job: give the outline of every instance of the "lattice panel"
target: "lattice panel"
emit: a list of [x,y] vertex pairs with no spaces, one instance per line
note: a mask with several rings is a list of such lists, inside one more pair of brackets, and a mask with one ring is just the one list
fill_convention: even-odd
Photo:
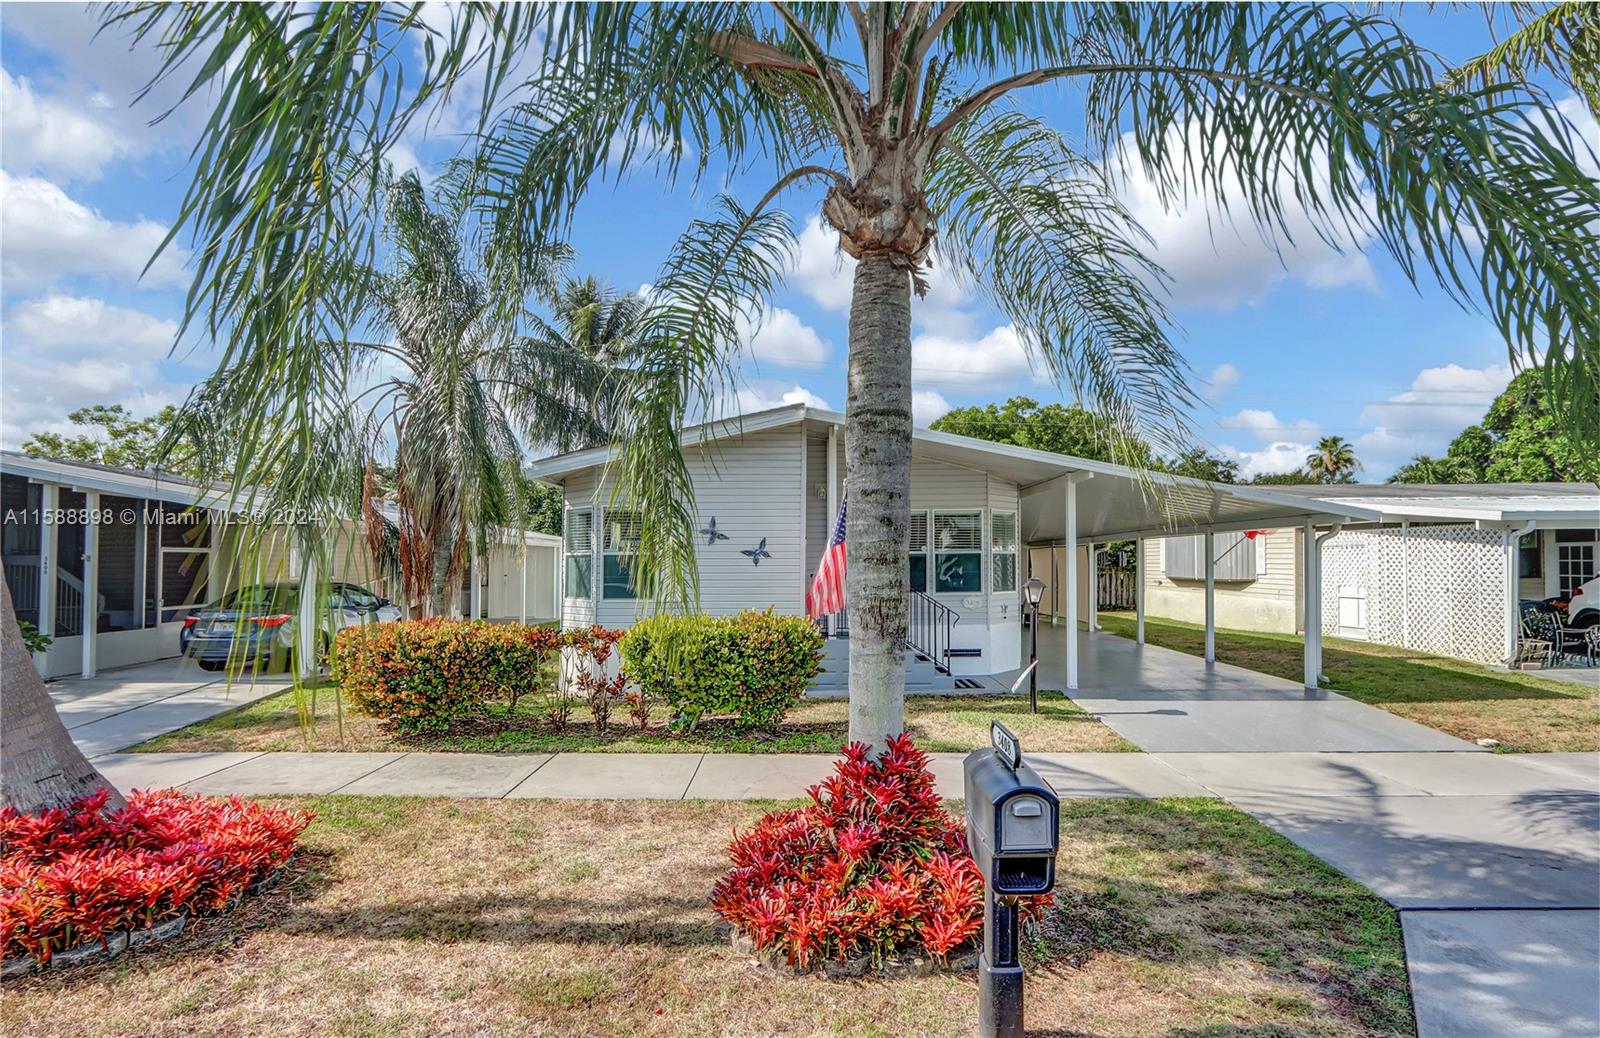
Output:
[[1338,631],[1341,586],[1366,589],[1366,636],[1369,640],[1482,663],[1504,663],[1504,548],[1500,532],[1462,525],[1412,527],[1403,533],[1399,528],[1342,532],[1323,544],[1322,615],[1324,633],[1331,635]]

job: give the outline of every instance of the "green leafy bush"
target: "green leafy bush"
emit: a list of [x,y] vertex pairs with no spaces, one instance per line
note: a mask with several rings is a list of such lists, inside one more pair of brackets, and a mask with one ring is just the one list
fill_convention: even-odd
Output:
[[733,716],[741,728],[767,728],[779,723],[821,668],[823,640],[817,625],[805,617],[775,615],[770,610],[745,612],[727,617],[661,615],[642,621],[631,628],[620,642],[624,673],[643,697],[664,703],[692,729],[704,716]]
[[503,702],[512,710],[520,697],[538,688],[560,643],[559,633],[546,627],[437,619],[429,619],[349,627],[338,634],[331,656],[332,676],[357,711],[390,721],[398,732],[412,735],[442,732],[457,720],[483,711],[492,702]]

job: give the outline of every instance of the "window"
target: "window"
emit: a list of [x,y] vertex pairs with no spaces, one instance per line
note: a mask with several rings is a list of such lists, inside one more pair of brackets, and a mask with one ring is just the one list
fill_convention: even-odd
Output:
[[152,533],[158,549],[152,561],[158,568],[155,575],[159,582],[159,619],[163,624],[181,620],[206,600],[211,562],[211,517],[208,511],[164,503],[159,506],[159,515],[152,514]]
[[603,559],[602,592],[605,599],[635,599],[637,594],[631,567],[631,559],[638,547],[641,531],[640,517],[636,512],[607,509],[604,513],[604,523],[602,543]]
[[996,511],[991,514],[991,547],[993,572],[992,587],[993,592],[1014,592],[1017,588],[1017,566],[1018,534],[1016,513]]
[[590,598],[592,594],[592,508],[570,509],[564,525],[565,553],[565,598]]
[[[1248,582],[1257,579],[1259,551],[1242,532],[1223,532],[1214,535],[1213,544],[1215,555],[1214,579],[1219,582]],[[1164,542],[1164,567],[1167,577],[1176,580],[1205,580],[1204,556],[1205,537],[1200,535],[1167,538]]]
[[978,592],[982,590],[982,513],[978,511],[964,512],[935,512],[933,517],[934,567],[934,591],[944,593]]
[[1595,547],[1593,543],[1583,544],[1567,543],[1557,545],[1557,570],[1559,594],[1564,596],[1570,595],[1571,591],[1596,576]]
[[1542,577],[1542,553],[1539,533],[1535,531],[1521,536],[1518,545],[1518,571],[1520,577]]
[[910,515],[909,559],[910,587],[911,591],[924,592],[928,590],[927,572],[928,564],[929,514],[925,511],[912,511]]

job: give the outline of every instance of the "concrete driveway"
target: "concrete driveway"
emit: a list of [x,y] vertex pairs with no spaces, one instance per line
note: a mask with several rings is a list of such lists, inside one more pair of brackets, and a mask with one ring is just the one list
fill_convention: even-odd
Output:
[[195,661],[178,658],[104,671],[92,679],[72,678],[51,682],[46,686],[59,714],[79,748],[92,759],[276,693],[289,685],[287,676],[278,674],[230,679],[225,675],[201,670]]

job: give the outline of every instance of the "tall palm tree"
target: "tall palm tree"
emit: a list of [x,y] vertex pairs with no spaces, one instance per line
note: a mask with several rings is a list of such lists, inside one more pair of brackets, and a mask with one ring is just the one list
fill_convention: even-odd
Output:
[[[556,275],[569,256],[564,246],[549,246],[519,266],[500,265],[493,271],[461,241],[462,215],[456,191],[443,191],[443,207],[431,205],[416,173],[407,173],[389,185],[385,232],[392,249],[388,270],[374,275],[370,323],[393,334],[393,343],[347,342],[345,348],[371,352],[390,362],[394,371],[374,388],[374,449],[393,442],[397,497],[400,510],[399,558],[409,597],[424,599],[429,615],[444,615],[473,549],[484,550],[498,531],[523,517],[520,434],[563,451],[605,440],[615,357],[602,357],[589,342],[572,343],[525,309],[531,295],[553,296]],[[626,309],[612,303],[605,315],[620,325],[600,330],[626,346]],[[570,307],[570,287],[557,300],[558,314]]]
[[1324,483],[1348,482],[1362,466],[1355,453],[1353,445],[1340,436],[1327,436],[1319,440],[1314,451],[1307,455],[1306,468],[1313,478]]
[[[401,78],[387,55],[416,53],[406,39],[424,30],[416,4],[256,8],[135,5],[112,17],[163,49],[169,72],[196,67],[217,100],[179,223],[197,239],[190,319],[215,322],[233,358],[269,357],[280,368],[315,370],[315,347],[302,329],[308,299],[328,310],[354,292],[339,273],[365,257],[367,166],[438,103],[461,97],[469,76],[481,98],[476,205],[497,262],[516,263],[562,235],[589,188],[648,160],[668,176],[770,167],[775,182],[749,205],[727,199],[692,224],[655,280],[647,312],[654,349],[630,372],[616,491],[647,517],[635,567],[644,593],[670,604],[697,601],[691,486],[676,436],[686,416],[708,408],[733,370],[748,310],[770,299],[794,239],[774,201],[800,184],[822,184],[821,212],[855,263],[845,446],[850,500],[851,737],[877,743],[900,728],[907,589],[911,301],[932,255],[968,273],[1015,325],[1035,359],[1128,437],[1173,446],[1191,393],[1168,329],[1149,242],[1114,193],[1117,173],[1138,168],[1170,204],[1212,202],[1286,241],[1292,210],[1305,212],[1330,244],[1371,237],[1413,278],[1429,276],[1494,319],[1519,365],[1578,359],[1556,386],[1581,437],[1598,435],[1600,250],[1592,248],[1600,189],[1579,167],[1573,134],[1545,98],[1528,86],[1461,82],[1384,16],[1313,5],[706,3],[457,7],[450,27],[429,34],[422,67]],[[1012,104],[1022,91],[1047,84],[1073,89],[1083,124],[1071,139]]]

